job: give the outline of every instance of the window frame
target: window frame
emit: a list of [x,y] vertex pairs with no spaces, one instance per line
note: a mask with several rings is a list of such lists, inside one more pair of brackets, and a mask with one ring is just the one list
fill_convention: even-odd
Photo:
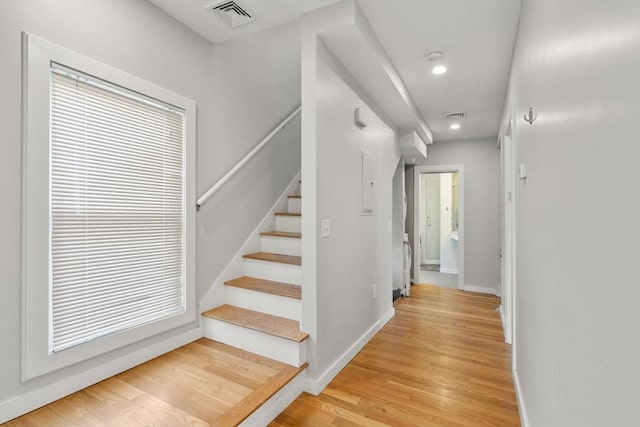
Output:
[[[195,101],[31,34],[23,33],[23,117],[22,128],[23,150],[22,211],[22,314],[21,318],[22,340],[22,381],[28,380],[197,321],[196,307],[195,254],[196,219],[195,202],[195,163],[196,107]],[[97,339],[56,353],[49,353],[49,317],[50,297],[49,280],[51,272],[50,241],[50,89],[50,64],[54,62],[183,109],[185,113],[184,180],[184,204],[183,211],[185,228],[184,253],[185,312]]]

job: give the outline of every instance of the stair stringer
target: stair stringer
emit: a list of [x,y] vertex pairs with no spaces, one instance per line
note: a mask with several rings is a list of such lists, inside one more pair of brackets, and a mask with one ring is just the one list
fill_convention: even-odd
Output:
[[287,211],[288,203],[288,194],[299,194],[299,184],[301,173],[299,171],[269,211],[236,253],[232,259],[217,278],[212,283],[208,290],[200,301],[198,309],[200,313],[219,306],[225,304],[226,300],[226,287],[223,283],[243,275],[244,263],[243,254],[260,251],[261,243],[261,238],[260,233],[271,230],[275,228],[275,212]]

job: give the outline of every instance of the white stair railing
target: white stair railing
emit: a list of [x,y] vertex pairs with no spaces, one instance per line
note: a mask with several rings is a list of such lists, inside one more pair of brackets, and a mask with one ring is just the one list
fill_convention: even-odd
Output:
[[197,210],[217,191],[252,158],[272,139],[272,137],[285,127],[301,110],[301,106],[299,106],[278,125],[253,149],[235,166],[230,170],[206,192],[196,201]]

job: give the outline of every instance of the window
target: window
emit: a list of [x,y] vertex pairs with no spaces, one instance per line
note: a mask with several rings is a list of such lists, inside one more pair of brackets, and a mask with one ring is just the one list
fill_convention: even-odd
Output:
[[195,321],[195,304],[193,248],[194,192],[193,183],[195,106],[193,101],[31,35],[25,35],[26,60],[25,91],[25,204],[23,269],[24,275],[24,380]]

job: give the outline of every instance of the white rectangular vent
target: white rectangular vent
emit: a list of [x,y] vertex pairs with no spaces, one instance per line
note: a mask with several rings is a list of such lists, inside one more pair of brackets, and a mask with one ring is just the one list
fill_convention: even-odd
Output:
[[443,117],[447,120],[460,119],[466,118],[466,114],[467,115],[465,111],[460,111],[462,112],[448,112],[442,113]]
[[231,27],[234,28],[253,21],[254,19],[247,11],[234,1],[224,1],[224,2],[210,6],[209,7],[210,11],[217,15],[221,19]]

